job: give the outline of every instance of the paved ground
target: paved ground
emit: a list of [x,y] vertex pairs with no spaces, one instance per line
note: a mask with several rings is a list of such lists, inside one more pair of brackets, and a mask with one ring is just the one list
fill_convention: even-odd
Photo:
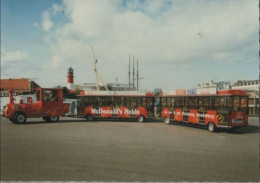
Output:
[[249,118],[250,125],[248,129],[240,129],[234,133],[228,133],[224,131],[220,131],[216,133],[211,133],[204,129],[178,125],[166,125],[161,122],[154,122],[146,123],[110,121],[102,122],[86,122],[80,119],[64,118],[58,123],[46,123],[41,121],[41,119],[29,119],[27,124],[23,125],[15,125],[6,120],[1,120],[1,180],[8,181],[14,180],[31,181],[73,181],[158,181],[162,182],[171,181],[259,181],[259,131],[258,118]]

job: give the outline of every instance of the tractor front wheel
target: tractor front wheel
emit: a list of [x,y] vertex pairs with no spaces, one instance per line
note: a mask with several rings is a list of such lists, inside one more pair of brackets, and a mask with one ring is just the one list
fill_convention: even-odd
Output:
[[26,122],[26,118],[25,114],[21,113],[17,113],[14,118],[14,122],[20,124],[22,124]]

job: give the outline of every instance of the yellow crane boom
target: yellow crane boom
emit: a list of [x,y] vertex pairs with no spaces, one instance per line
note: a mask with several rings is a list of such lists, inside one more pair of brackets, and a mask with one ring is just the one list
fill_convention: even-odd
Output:
[[96,77],[96,88],[98,92],[100,90],[99,83],[99,79],[101,81],[106,91],[108,91],[108,89],[105,82],[103,80],[99,73],[98,73],[96,65],[97,61],[97,59],[96,59],[93,46],[92,47],[91,46],[94,60],[93,67],[94,65],[94,70]]

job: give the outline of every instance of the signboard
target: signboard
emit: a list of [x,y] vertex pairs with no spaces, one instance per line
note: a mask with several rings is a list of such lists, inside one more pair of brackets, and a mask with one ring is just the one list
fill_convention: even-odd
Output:
[[167,96],[178,95],[186,95],[186,90],[184,89],[179,89],[175,90],[171,90],[165,91],[162,92],[163,96]]
[[177,89],[176,91],[176,95],[186,95],[186,90],[184,89]]
[[187,95],[196,95],[197,93],[197,89],[188,89],[186,92]]
[[169,91],[164,91],[162,92],[163,96],[165,96],[176,95],[176,90],[167,90]]
[[198,90],[197,88],[197,93],[198,95],[203,94],[217,94],[217,89],[215,88],[199,88]]

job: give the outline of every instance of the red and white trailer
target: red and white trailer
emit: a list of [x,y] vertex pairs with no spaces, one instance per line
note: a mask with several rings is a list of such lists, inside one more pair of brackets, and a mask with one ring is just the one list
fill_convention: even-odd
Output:
[[91,121],[95,119],[101,118],[114,119],[136,119],[140,122],[142,122],[146,119],[150,119],[154,117],[154,95],[149,92],[127,91],[85,91],[80,93],[78,103],[78,117],[85,117],[87,120]]
[[181,123],[186,122],[192,124],[198,124],[207,126],[209,131],[213,132],[217,128],[228,128],[233,129],[248,126],[248,97],[244,91],[236,90],[227,90],[223,91],[219,91],[214,94],[210,94],[206,93],[208,91],[202,91],[206,94],[202,94],[190,95],[174,95],[170,92],[162,93],[160,98],[161,116],[165,123],[169,124],[171,121]]

